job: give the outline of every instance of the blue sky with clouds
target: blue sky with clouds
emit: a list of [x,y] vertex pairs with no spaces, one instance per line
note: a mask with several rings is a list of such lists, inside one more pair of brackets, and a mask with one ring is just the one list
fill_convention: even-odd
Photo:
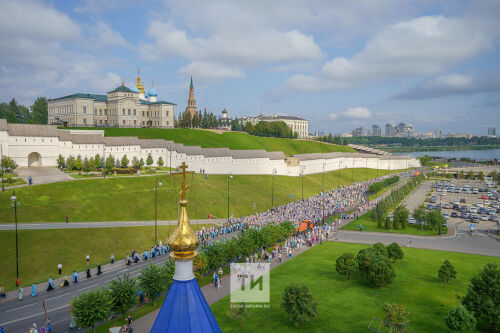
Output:
[[219,114],[224,107],[233,116],[258,115],[262,103],[264,114],[277,113],[302,116],[310,120],[310,129],[341,134],[361,125],[370,129],[372,124],[404,121],[413,124],[418,132],[432,131],[486,133],[487,127],[500,125],[500,55],[499,48],[500,26],[500,1],[422,1],[386,0],[342,1],[321,0],[253,1],[224,1],[184,0],[174,1],[88,0],[84,1],[0,0],[0,100],[7,101],[13,97],[29,105],[38,96],[58,97],[76,92],[103,93],[119,85],[122,79],[131,87],[139,67],[146,87],[150,89],[152,79],[160,99],[177,103],[177,113],[186,107],[189,76],[193,75],[198,106]]

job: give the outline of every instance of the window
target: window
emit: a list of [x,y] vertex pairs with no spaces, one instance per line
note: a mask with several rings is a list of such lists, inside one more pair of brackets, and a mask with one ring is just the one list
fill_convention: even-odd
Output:
[[166,121],[166,125],[168,126],[169,125],[169,121]]
[[132,110],[128,109],[128,115],[131,115],[131,111]]
[[83,113],[86,113],[86,106],[83,106]]
[[123,115],[125,115],[125,109],[123,107]]
[[[146,122],[142,121],[142,125],[145,125],[145,123]],[[16,138],[16,140],[17,140],[17,139]]]
[[136,120],[134,120],[134,125],[136,125]]
[[102,119],[98,122],[101,124],[102,124]]
[[98,109],[94,108],[94,115],[97,115],[97,110]]
[[102,109],[99,109],[99,115],[102,115]]
[[133,115],[136,115],[136,109],[133,109]]
[[142,116],[144,117],[145,116],[145,112],[143,110],[142,112]]
[[86,123],[86,118],[83,118],[83,123],[86,124],[87,122]]
[[170,116],[169,115],[168,113],[169,113],[167,109],[166,113],[166,117]]

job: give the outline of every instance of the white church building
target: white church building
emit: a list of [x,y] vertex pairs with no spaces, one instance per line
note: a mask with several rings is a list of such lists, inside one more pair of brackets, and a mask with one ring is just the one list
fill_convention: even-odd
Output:
[[134,157],[146,159],[151,153],[155,166],[161,156],[165,166],[175,167],[186,161],[190,170],[212,174],[271,174],[296,176],[348,168],[375,168],[387,170],[402,169],[421,166],[417,159],[406,156],[395,156],[365,149],[364,153],[327,153],[299,154],[288,157],[281,151],[269,152],[262,150],[231,150],[227,148],[202,148],[198,146],[188,146],[161,139],[140,139],[132,136],[116,137],[105,137],[103,130],[86,130],[60,129],[53,125],[11,124],[0,118],[0,137],[1,153],[15,160],[18,165],[24,167],[56,167],[59,154],[66,158],[70,156],[93,157],[97,154],[107,157],[111,155],[120,160],[125,154],[130,161]]

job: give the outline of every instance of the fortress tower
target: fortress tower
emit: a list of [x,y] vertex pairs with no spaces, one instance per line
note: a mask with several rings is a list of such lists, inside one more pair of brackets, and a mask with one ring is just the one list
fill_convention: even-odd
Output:
[[187,103],[186,112],[188,111],[191,113],[191,117],[192,116],[197,112],[196,103],[194,96],[194,89],[192,77],[191,78],[190,89],[189,93],[189,97]]

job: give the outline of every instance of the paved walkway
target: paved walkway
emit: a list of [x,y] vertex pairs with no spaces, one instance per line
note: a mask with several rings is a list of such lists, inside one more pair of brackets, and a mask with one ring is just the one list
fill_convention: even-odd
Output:
[[[155,221],[118,221],[114,222],[111,221],[107,222],[73,222],[67,223],[61,222],[22,223],[18,223],[18,230],[49,229],[63,229],[86,228],[122,227],[132,227],[155,226]],[[195,220],[190,220],[191,225],[204,224],[214,224],[219,225],[227,221],[227,219],[199,219]],[[176,220],[158,220],[156,225],[175,225],[179,222]],[[0,231],[5,230],[15,230],[15,223],[9,224],[0,224]]]
[[[16,174],[28,183],[28,179],[31,175],[33,184],[43,184],[57,182],[65,181],[74,180],[72,177],[62,172],[58,168],[52,167],[18,167],[15,171]],[[23,184],[23,186],[28,186],[27,184]]]

